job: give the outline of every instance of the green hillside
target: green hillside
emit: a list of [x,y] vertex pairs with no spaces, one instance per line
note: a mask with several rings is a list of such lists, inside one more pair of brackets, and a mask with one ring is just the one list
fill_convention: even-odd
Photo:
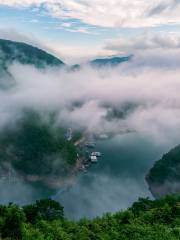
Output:
[[61,66],[65,64],[60,60],[52,55],[38,48],[24,43],[11,41],[9,40],[0,39],[0,66],[3,70],[7,68],[9,64],[11,64],[16,61],[22,64],[30,64],[35,66],[39,68],[43,68],[47,66]]
[[152,194],[156,197],[157,197],[172,193],[180,192],[180,145],[171,150],[160,159],[159,161],[155,162],[154,166],[150,170],[146,178],[151,190]]
[[26,179],[38,179],[31,182],[39,182],[44,183],[49,178],[58,178],[59,176],[63,177],[67,176],[72,169],[76,162],[77,154],[77,150],[74,145],[73,140],[68,142],[65,136],[66,132],[66,129],[54,126],[53,116],[48,116],[48,114],[45,115],[46,120],[42,120],[44,118],[35,112],[31,111],[25,111],[23,115],[17,122],[15,125],[5,127],[0,133],[0,160],[1,178],[3,171],[5,176],[9,176],[8,171],[12,174],[11,168],[15,170],[19,174]]
[[49,199],[37,201],[35,204],[29,205],[22,207],[12,204],[5,206],[0,204],[0,230],[1,238],[4,239],[44,240],[180,240],[180,195],[175,195],[173,196],[168,196],[165,198],[157,200],[141,199],[132,205],[129,209],[113,214],[108,213],[101,217],[98,217],[92,220],[82,219],[79,221],[72,221],[68,220],[64,217],[63,208],[59,203]]

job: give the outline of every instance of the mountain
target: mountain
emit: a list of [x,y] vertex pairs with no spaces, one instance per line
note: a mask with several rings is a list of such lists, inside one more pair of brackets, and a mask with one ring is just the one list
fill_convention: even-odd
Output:
[[36,47],[34,47],[25,43],[20,42],[16,42],[8,40],[0,39],[0,68],[4,70],[6,70],[7,69],[9,64],[11,64],[16,61],[22,64],[30,64],[35,66],[38,68],[43,68],[47,66],[63,66],[64,64],[61,60],[46,52]]
[[[12,41],[10,40],[0,39],[0,68],[1,72],[6,71],[9,65],[16,61],[22,64],[28,64],[33,65],[38,68],[43,68],[47,66],[65,66],[64,62],[59,59],[51,54],[50,54],[43,50],[33,46],[25,43]],[[122,63],[131,60],[132,56],[132,55],[129,56],[119,57],[103,58],[95,59],[87,63],[94,67],[105,67],[109,66],[113,67],[117,66]],[[75,70],[79,69],[82,65],[76,64],[70,67],[71,70]]]
[[76,169],[77,153],[77,149],[73,143],[77,140],[75,132],[71,140],[67,140],[66,134],[67,130],[61,127],[56,127],[54,121],[55,115],[46,113],[45,117],[34,111],[30,110],[23,111],[22,118],[17,121],[15,126],[10,126],[8,123],[7,126],[0,130],[0,177],[8,181],[13,181],[13,179],[22,179],[35,188],[47,189],[49,191],[58,189],[62,181],[64,181],[74,174]]
[[53,67],[54,66],[58,67],[65,66],[65,65],[61,60],[46,52],[38,48],[24,43],[11,41],[9,40],[0,39],[0,89],[7,89],[11,88],[14,84],[14,80],[12,75],[9,72],[8,67],[15,62],[17,62],[23,64],[29,64],[41,69],[46,67],[47,66]]
[[114,67],[124,62],[128,62],[130,59],[131,61],[132,55],[129,56],[120,57],[104,58],[97,59],[90,61],[90,65],[94,67],[105,67],[109,66]]
[[158,197],[173,193],[180,192],[180,145],[171,150],[167,153],[163,155],[163,156],[159,161],[155,162],[154,166],[151,168],[147,176],[146,175],[146,179],[149,185],[150,190],[154,197]]
[[70,70],[74,71],[79,70],[85,65],[85,66],[89,65],[94,68],[98,68],[111,67],[115,67],[122,63],[127,62],[131,60],[133,56],[131,54],[130,56],[118,57],[111,57],[95,59],[90,61],[83,64],[75,64],[70,67]]
[[[31,109],[24,109],[21,113],[20,119],[12,126],[7,123],[7,126],[0,130],[0,180],[11,181],[14,179],[21,179],[36,188],[48,189],[53,191],[58,188],[62,181],[65,181],[77,171],[76,167],[77,157],[77,149],[74,144],[78,137],[74,131],[72,139],[68,142],[66,135],[67,129],[63,127],[55,127],[54,113],[45,112],[43,116],[38,112],[36,112]],[[12,63],[16,62],[33,65],[37,68],[44,68],[47,66],[59,66],[57,67],[66,66],[62,61],[50,54],[42,50],[27,44],[0,39],[0,90],[5,91],[13,88],[15,85],[14,77],[9,71],[9,67]]]

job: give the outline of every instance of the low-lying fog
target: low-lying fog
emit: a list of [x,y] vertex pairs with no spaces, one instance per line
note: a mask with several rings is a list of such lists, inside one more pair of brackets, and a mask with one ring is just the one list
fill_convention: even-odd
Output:
[[70,218],[76,219],[87,216],[90,217],[94,217],[102,214],[108,211],[113,212],[129,207],[130,205],[140,197],[152,197],[145,182],[144,176],[152,165],[154,160],[158,159],[167,148],[167,146],[160,146],[155,144],[150,140],[135,133],[132,134],[120,135],[115,138],[97,145],[97,148],[103,153],[103,157],[100,159],[98,164],[91,167],[87,173],[80,175],[75,185],[66,191],[60,191],[55,197],[55,199],[60,201],[64,205],[66,214]]
[[[8,69],[14,80],[10,81],[11,87],[1,88],[0,93],[0,127],[3,128],[5,124],[15,124],[24,108],[32,108],[39,111],[45,117],[47,111],[58,113],[56,123],[65,126],[70,126],[75,129],[83,129],[90,133],[110,133],[115,136],[111,139],[98,143],[98,149],[102,151],[103,156],[97,165],[93,166],[86,174],[81,174],[72,188],[63,192],[59,191],[55,198],[60,200],[65,207],[66,214],[74,219],[84,216],[93,216],[109,211],[114,211],[128,206],[140,196],[150,196],[144,180],[144,176],[152,165],[162,154],[180,142],[180,55],[178,50],[164,53],[160,51],[135,55],[129,63],[124,63],[115,68],[94,69],[89,66],[85,66],[76,71],[69,71],[64,69],[50,68],[43,70],[38,70],[31,66],[26,66],[16,63]],[[2,180],[0,184],[1,198],[2,202],[16,201],[22,203],[30,201],[34,198],[32,189],[20,182],[16,187],[16,191],[12,191],[13,186],[7,186]],[[6,82],[6,79],[1,79],[2,83]],[[132,131],[126,134],[128,130]]]

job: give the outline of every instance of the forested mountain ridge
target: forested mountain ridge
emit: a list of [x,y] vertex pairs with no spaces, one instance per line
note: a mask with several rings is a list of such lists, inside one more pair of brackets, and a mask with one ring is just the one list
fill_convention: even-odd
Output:
[[30,64],[35,66],[38,68],[43,68],[47,66],[63,66],[64,64],[61,60],[46,52],[38,48],[25,43],[20,42],[16,42],[8,40],[0,39],[0,67],[3,69],[7,69],[8,65],[11,64],[16,61],[22,64]]
[[180,192],[180,145],[178,145],[167,153],[163,155],[163,156],[159,161],[155,162],[154,166],[151,168],[147,176],[146,175],[146,179],[149,185],[150,190],[155,197],[158,197],[173,193]]
[[[56,66],[58,67],[63,66],[67,66],[65,63],[58,58],[51,54],[41,49],[25,43],[2,39],[0,39],[0,69],[6,70],[10,64],[14,63],[15,61],[20,63],[23,64],[28,64],[33,65],[38,68],[44,68],[48,66]],[[120,56],[100,58],[94,59],[86,63],[90,65],[90,66],[100,68],[109,66],[110,67],[115,67],[122,63],[129,61],[130,61],[133,56],[131,55],[129,56]],[[72,69],[70,70],[78,69],[83,65],[76,64],[66,69]]]
[[15,126],[9,126],[8,124],[4,128],[0,130],[0,177],[9,181],[21,178],[35,187],[40,186],[45,189],[54,190],[58,188],[61,181],[73,175],[73,171],[75,167],[77,159],[77,148],[74,144],[74,139],[68,141],[66,137],[66,128],[54,126],[54,121],[51,114],[46,113],[46,120],[37,112],[30,110],[26,110],[18,121],[17,121]]
[[115,67],[119,65],[120,64],[130,61],[132,57],[132,55],[128,56],[124,56],[120,57],[116,56],[116,57],[103,58],[95,59],[91,61],[90,60],[90,65],[94,67],[107,67],[107,66],[111,67]]

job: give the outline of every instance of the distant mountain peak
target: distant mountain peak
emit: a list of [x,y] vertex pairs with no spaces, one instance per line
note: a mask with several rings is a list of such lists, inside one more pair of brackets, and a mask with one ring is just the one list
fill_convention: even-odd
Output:
[[99,58],[91,61],[90,62],[91,65],[96,67],[96,66],[98,67],[109,66],[113,67],[118,65],[124,62],[126,62],[130,61],[133,56],[134,55],[131,55],[127,56],[116,56],[103,58]]

